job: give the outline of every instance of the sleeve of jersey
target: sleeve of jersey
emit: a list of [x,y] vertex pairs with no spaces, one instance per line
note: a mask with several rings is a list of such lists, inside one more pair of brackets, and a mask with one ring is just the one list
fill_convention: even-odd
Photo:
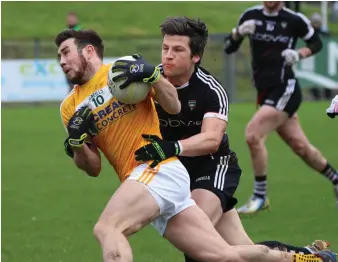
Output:
[[314,34],[314,29],[312,26],[310,21],[307,17],[300,13],[297,13],[298,17],[299,17],[297,25],[298,25],[297,31],[299,37],[306,41],[310,39]]
[[67,97],[62,103],[60,107],[60,110],[61,120],[66,132],[68,133],[67,128],[67,127],[69,120],[72,116],[74,112],[74,108],[72,106],[72,102],[70,97]]
[[[241,44],[243,40],[243,38],[236,41],[232,38],[232,33],[229,33],[225,38],[224,42],[225,42],[224,52],[227,54],[230,54],[237,51]],[[240,16],[238,23],[236,27],[238,28],[244,21],[248,20],[248,14],[249,13],[245,12]]]
[[227,94],[223,87],[216,81],[211,81],[211,79],[209,79],[210,83],[210,89],[207,93],[205,99],[206,110],[203,118],[217,118],[225,121],[228,122],[228,99]]

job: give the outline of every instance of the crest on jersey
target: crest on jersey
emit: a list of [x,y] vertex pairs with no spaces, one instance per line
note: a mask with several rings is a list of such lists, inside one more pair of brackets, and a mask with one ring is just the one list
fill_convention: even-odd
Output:
[[286,28],[287,24],[287,22],[283,21],[281,24],[281,25],[283,29]]
[[196,104],[196,100],[188,100],[188,105],[191,111],[195,108]]

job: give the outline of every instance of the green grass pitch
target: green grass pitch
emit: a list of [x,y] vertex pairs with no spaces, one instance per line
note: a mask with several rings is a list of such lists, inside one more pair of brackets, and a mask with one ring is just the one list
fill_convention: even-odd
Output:
[[[32,262],[68,262],[79,261],[84,262],[101,261],[101,251],[92,234],[92,228],[108,200],[119,184],[112,168],[104,161],[103,170],[99,178],[90,178],[76,168],[63,151],[63,141],[65,134],[60,119],[59,108],[54,105],[44,107],[7,107],[2,109],[2,262],[17,262],[21,261]],[[269,170],[269,193],[272,203],[272,209],[268,212],[263,212],[253,216],[243,217],[243,224],[254,241],[274,239],[300,245],[309,243],[314,239],[328,239],[337,252],[338,246],[338,211],[335,206],[332,188],[329,182],[307,167],[276,135],[272,135],[267,142],[270,155]],[[327,101],[320,103],[304,103],[300,110],[300,117],[306,133],[310,139],[327,157],[334,166],[338,166],[337,149],[338,119],[329,119],[324,112],[329,105]],[[240,204],[244,203],[250,195],[253,183],[248,150],[245,143],[244,132],[245,126],[255,109],[254,104],[237,104],[231,105],[228,131],[232,148],[237,152],[243,172],[241,183],[237,193]],[[144,262],[178,262],[183,261],[182,255],[156,233],[153,228],[149,227],[131,238],[135,261]]]

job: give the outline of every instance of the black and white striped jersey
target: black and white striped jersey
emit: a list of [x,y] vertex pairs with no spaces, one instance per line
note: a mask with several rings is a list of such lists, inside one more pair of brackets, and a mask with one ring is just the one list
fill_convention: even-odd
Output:
[[[199,66],[196,66],[195,70],[190,79],[189,82],[179,87],[176,87],[181,105],[181,112],[176,115],[172,115],[163,110],[160,105],[156,103],[156,107],[159,119],[161,132],[164,140],[175,141],[187,138],[200,133],[201,132],[202,122],[204,118],[213,117],[228,121],[229,103],[227,93],[219,81],[206,70]],[[223,154],[229,152],[228,139],[227,135],[225,134],[219,150]],[[162,69],[160,64],[160,69]]]
[[[285,65],[284,59],[281,55],[282,51],[289,48],[294,49],[298,38],[302,38],[306,42],[311,41],[313,37],[317,37],[309,20],[303,14],[294,12],[287,8],[283,8],[274,13],[266,13],[262,5],[247,9],[239,18],[238,26],[249,20],[255,20],[256,28],[253,35],[249,37],[250,45],[250,50],[252,58],[253,79],[256,87],[259,89],[263,86],[265,88],[267,84],[271,85],[284,83],[286,79],[295,77],[291,67]],[[225,52],[229,54],[237,50],[241,43],[241,40],[233,44],[226,40]]]

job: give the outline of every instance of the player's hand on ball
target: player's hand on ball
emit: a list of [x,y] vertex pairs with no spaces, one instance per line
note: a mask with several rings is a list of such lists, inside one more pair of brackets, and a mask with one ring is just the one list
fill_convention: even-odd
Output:
[[287,49],[283,51],[281,55],[283,56],[287,65],[291,66],[298,62],[300,58],[298,51],[291,49]]
[[151,143],[144,146],[135,151],[135,157],[136,161],[141,161],[146,162],[144,161],[155,160],[151,163],[150,167],[153,168],[157,166],[157,164],[164,160],[177,155],[180,153],[180,147],[177,141],[166,141],[162,139],[155,135],[143,134],[142,137],[147,140],[151,142]]
[[113,71],[125,71],[117,76],[116,76],[111,79],[115,82],[121,80],[125,80],[125,82],[120,85],[120,89],[126,88],[130,83],[135,82],[143,82],[147,83],[152,84],[156,83],[159,79],[161,74],[160,73],[160,69],[146,62],[140,55],[135,54],[131,56],[135,59],[135,61],[119,60],[115,61],[115,62],[111,69]]
[[248,20],[246,21],[236,29],[236,33],[240,36],[243,37],[245,36],[254,34],[256,27],[256,25],[255,20]]
[[69,136],[68,141],[69,145],[73,147],[82,147],[87,137],[87,133],[92,126],[94,119],[91,109],[86,106],[81,108],[77,111],[74,114],[70,119],[68,123],[67,128]]

